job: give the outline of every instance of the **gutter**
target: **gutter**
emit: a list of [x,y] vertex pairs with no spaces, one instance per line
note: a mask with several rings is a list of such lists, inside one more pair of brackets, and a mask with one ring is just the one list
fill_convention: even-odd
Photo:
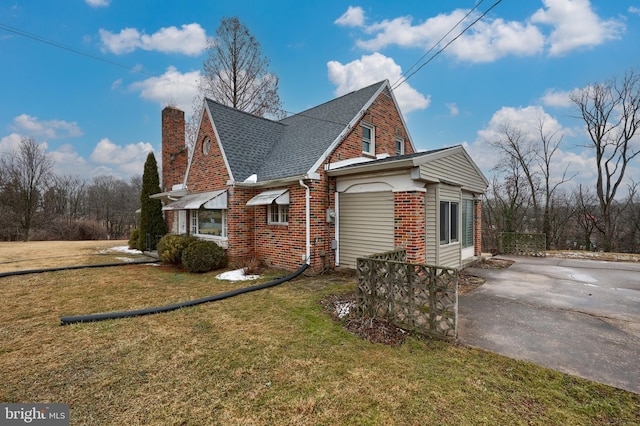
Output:
[[306,226],[306,264],[309,265],[310,263],[310,255],[311,251],[310,244],[310,188],[304,183],[301,178],[299,181],[300,186],[305,187],[305,204]]
[[321,176],[317,173],[307,173],[307,174],[288,177],[264,181],[254,182],[240,182],[228,181],[227,184],[229,186],[234,186],[240,188],[265,188],[281,186],[287,185],[292,183],[299,182],[304,179],[305,180],[319,180]]

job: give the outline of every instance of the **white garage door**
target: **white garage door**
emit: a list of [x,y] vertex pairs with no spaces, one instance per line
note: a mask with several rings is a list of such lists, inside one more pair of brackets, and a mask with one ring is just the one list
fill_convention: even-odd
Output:
[[339,266],[356,269],[356,258],[394,249],[394,197],[391,191],[383,192],[347,193],[339,193],[338,235],[339,251]]

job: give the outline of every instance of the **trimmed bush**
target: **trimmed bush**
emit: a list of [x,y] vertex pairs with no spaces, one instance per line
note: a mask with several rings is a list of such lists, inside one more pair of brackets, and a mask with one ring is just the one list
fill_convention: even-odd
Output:
[[226,267],[228,262],[226,251],[215,242],[198,240],[188,245],[184,250],[182,256],[182,264],[185,269],[190,272],[200,273]]
[[139,229],[136,228],[131,230],[129,239],[128,243],[128,247],[131,249],[136,249],[140,250],[139,245]]
[[198,240],[194,237],[189,235],[167,234],[159,241],[157,246],[158,254],[162,262],[177,265],[181,265],[183,252],[190,244]]

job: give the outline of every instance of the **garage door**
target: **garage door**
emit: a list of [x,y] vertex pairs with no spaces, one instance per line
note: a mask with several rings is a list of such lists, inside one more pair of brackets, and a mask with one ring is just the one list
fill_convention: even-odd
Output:
[[351,193],[339,193],[338,232],[339,254],[339,266],[356,269],[356,258],[394,249],[394,200],[393,193],[389,191],[383,192]]

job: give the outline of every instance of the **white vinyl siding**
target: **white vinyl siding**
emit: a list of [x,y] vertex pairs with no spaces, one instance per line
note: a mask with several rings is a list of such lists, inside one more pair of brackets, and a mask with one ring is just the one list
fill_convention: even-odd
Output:
[[339,234],[338,238],[339,244],[339,266],[355,269],[357,258],[394,249],[394,196],[391,191],[385,192],[345,193],[339,193],[339,205],[338,224]]
[[420,173],[423,178],[438,181],[444,181],[455,182],[467,191],[479,193],[483,193],[486,188],[482,177],[477,169],[471,164],[466,156],[462,153],[457,153],[431,161],[426,164],[420,166]]

